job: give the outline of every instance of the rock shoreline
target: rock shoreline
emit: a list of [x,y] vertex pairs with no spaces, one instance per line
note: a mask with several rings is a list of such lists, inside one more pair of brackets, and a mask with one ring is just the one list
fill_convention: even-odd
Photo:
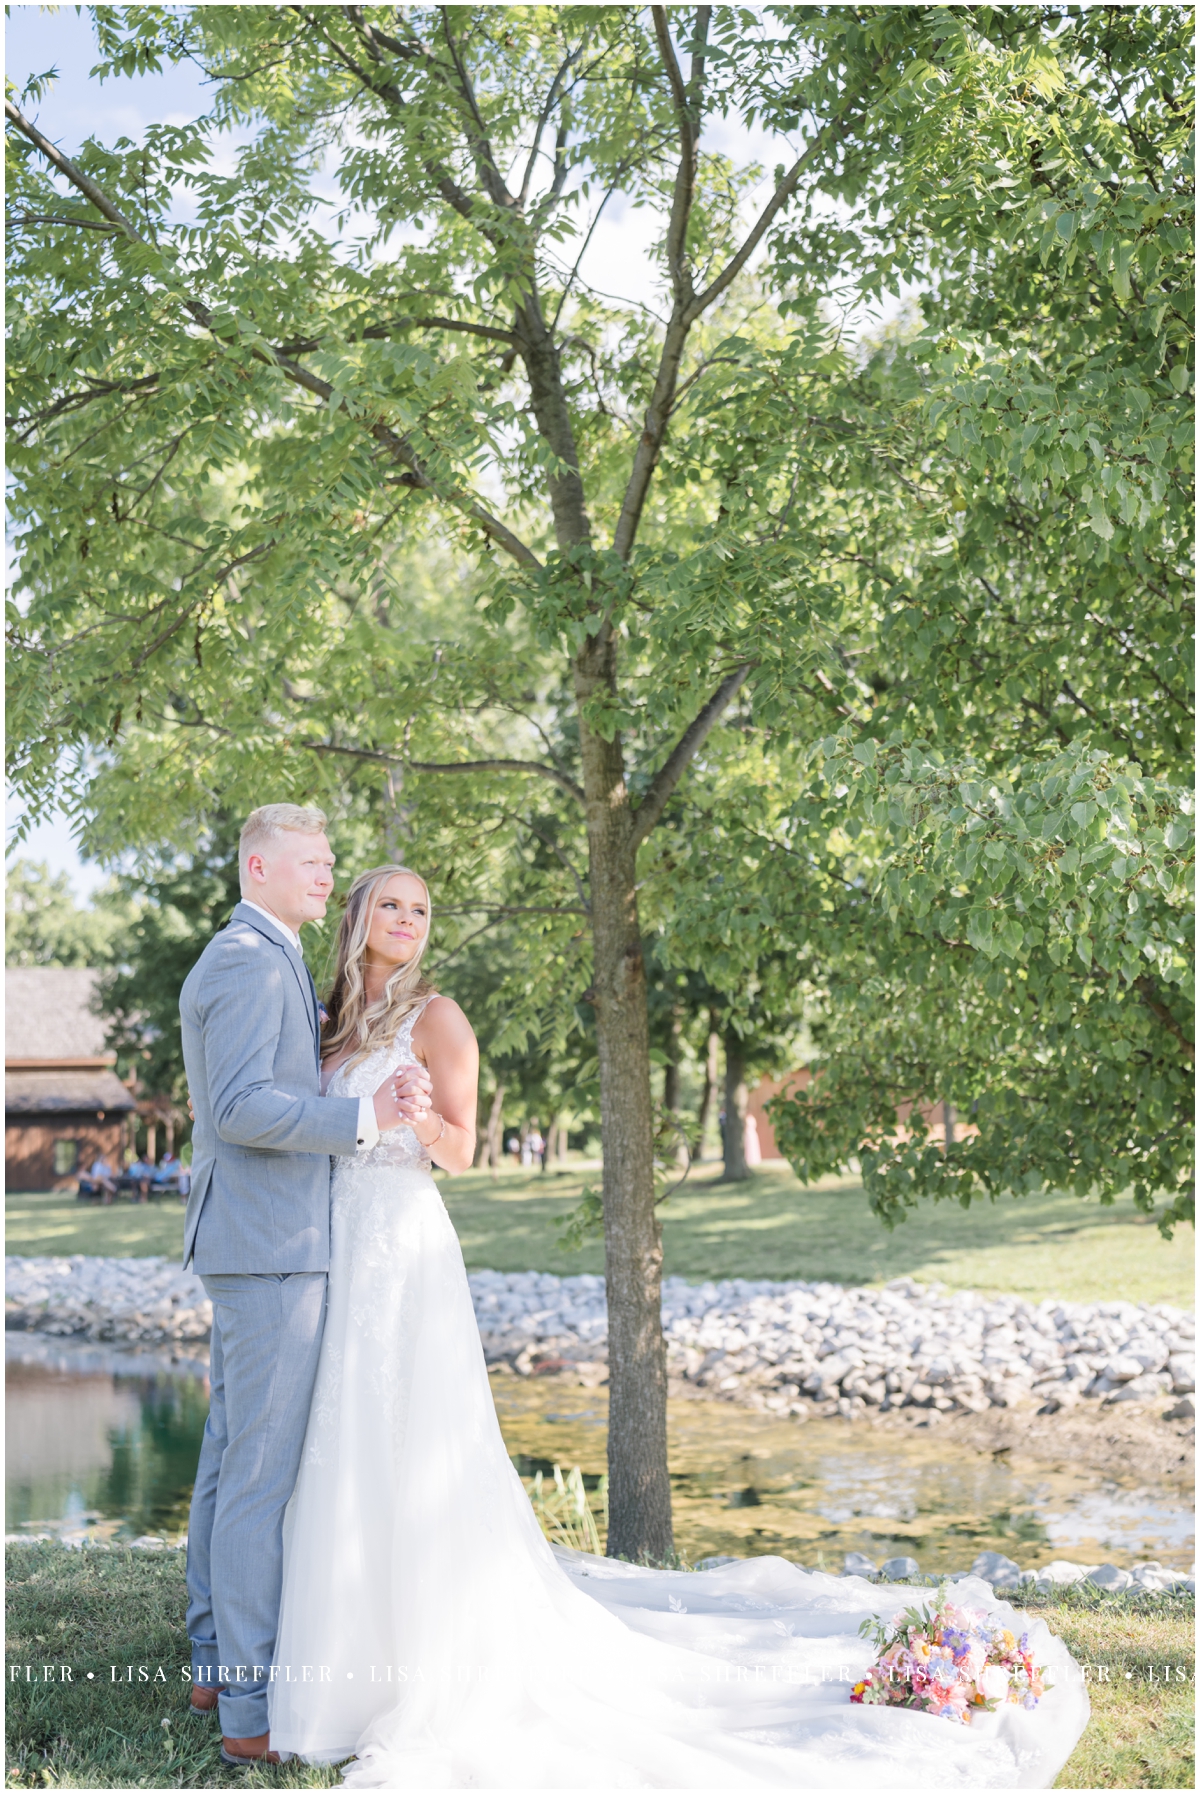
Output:
[[[936,1586],[975,1577],[988,1583],[995,1594],[1049,1593],[1053,1588],[1086,1584],[1104,1594],[1133,1596],[1150,1593],[1195,1594],[1195,1574],[1166,1568],[1157,1562],[1137,1563],[1129,1571],[1110,1564],[1088,1566],[1060,1560],[1036,1570],[1023,1570],[1013,1561],[996,1552],[979,1553],[969,1569],[923,1575],[916,1560],[908,1557],[891,1558],[879,1566],[861,1553],[846,1553],[841,1577],[859,1576],[875,1584]],[[5,1546],[29,1546],[55,1542],[70,1550],[183,1551],[187,1546],[187,1535],[174,1539],[148,1534],[129,1540],[91,1538],[83,1532],[43,1532],[5,1534]],[[702,1558],[691,1568],[698,1572],[745,1560],[725,1555]]]
[[[1172,1306],[1118,1301],[1083,1303],[946,1291],[901,1277],[880,1288],[735,1279],[694,1284],[674,1276],[663,1281],[663,1322],[670,1374],[702,1391],[783,1416],[854,1415],[910,1407],[945,1413],[1036,1404],[1050,1414],[1085,1400],[1107,1403],[1177,1400],[1178,1418],[1190,1418],[1195,1381],[1194,1317]],[[6,1326],[52,1336],[139,1345],[182,1345],[208,1338],[212,1311],[198,1277],[165,1258],[116,1259],[76,1256],[6,1259]],[[508,1362],[519,1375],[572,1370],[586,1384],[607,1378],[607,1316],[602,1276],[476,1271],[468,1277],[488,1363]]]
[[[870,1581],[889,1584],[921,1582],[928,1586],[976,1577],[988,1583],[996,1594],[1026,1591],[1044,1594],[1055,1588],[1085,1584],[1107,1594],[1170,1593],[1195,1594],[1194,1567],[1191,1573],[1166,1568],[1158,1561],[1135,1564],[1129,1571],[1110,1564],[1084,1565],[1061,1559],[1038,1569],[1025,1569],[999,1552],[981,1552],[968,1569],[923,1576],[918,1561],[908,1556],[891,1558],[878,1565],[863,1553],[846,1553],[841,1575],[862,1577]],[[694,1565],[697,1570],[739,1560],[729,1557],[709,1557]]]

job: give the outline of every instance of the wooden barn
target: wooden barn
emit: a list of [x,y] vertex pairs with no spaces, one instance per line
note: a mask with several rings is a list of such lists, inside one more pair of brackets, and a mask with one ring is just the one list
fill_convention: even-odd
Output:
[[88,968],[6,968],[6,1185],[10,1191],[44,1191],[71,1186],[98,1154],[120,1169],[127,1118],[136,1111],[135,1098],[115,1073],[115,1055],[104,1047],[104,1023],[92,1007],[99,973]]

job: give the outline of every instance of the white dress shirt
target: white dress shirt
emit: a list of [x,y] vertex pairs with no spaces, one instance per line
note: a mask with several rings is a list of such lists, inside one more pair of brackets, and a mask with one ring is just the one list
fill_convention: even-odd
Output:
[[[358,1103],[357,1151],[361,1152],[370,1151],[378,1142],[380,1134],[372,1097],[360,1097]],[[299,936],[279,918],[256,903],[243,897],[241,903],[254,910],[278,932],[303,957],[303,950]]]

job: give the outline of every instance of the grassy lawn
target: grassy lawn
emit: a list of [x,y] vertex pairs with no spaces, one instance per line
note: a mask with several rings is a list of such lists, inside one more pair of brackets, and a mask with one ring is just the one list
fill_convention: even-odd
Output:
[[[903,1274],[957,1288],[1001,1290],[1026,1296],[1159,1301],[1191,1307],[1194,1292],[1191,1229],[1180,1228],[1170,1244],[1126,1201],[1107,1208],[1063,1194],[1004,1200],[963,1211],[955,1205],[924,1205],[890,1235],[871,1214],[860,1186],[847,1178],[804,1190],[786,1166],[771,1163],[743,1185],[721,1184],[717,1166],[702,1166],[663,1209],[666,1271],[690,1277],[806,1278],[851,1283],[878,1283]],[[441,1181],[469,1268],[570,1272],[603,1270],[603,1252],[598,1240],[577,1253],[563,1249],[554,1222],[570,1213],[586,1183],[599,1181],[599,1169],[575,1168],[545,1176],[507,1169],[494,1179],[483,1171]],[[94,1208],[56,1195],[12,1195],[7,1203],[6,1250],[18,1254],[179,1255],[182,1240],[182,1206],[174,1202]]]
[[27,1256],[80,1254],[111,1257],[180,1256],[182,1252],[184,1206],[176,1196],[143,1205],[120,1201],[107,1208],[55,1193],[9,1193],[6,1197],[6,1254]]
[[[48,1545],[11,1549],[8,1554],[8,1664],[69,1664],[72,1682],[11,1680],[8,1689],[7,1787],[230,1787],[230,1773],[219,1764],[216,1722],[190,1717],[180,1668],[188,1662],[182,1555],[76,1551]],[[1184,1597],[1147,1596],[1130,1603],[1068,1591],[1035,1604],[1087,1669],[1094,1717],[1056,1785],[1074,1788],[1192,1788],[1192,1602]],[[322,1787],[338,1784],[337,1770],[287,1767],[238,1772],[237,1786]],[[1172,1680],[1162,1680],[1166,1664],[1172,1665]]]
[[[1025,1604],[1041,1613],[1087,1671],[1093,1718],[1055,1785],[1061,1788],[1094,1789],[1168,1789],[1194,1786],[1194,1602],[1171,1597],[1133,1603],[1067,1589],[1046,1604],[1036,1599]],[[1163,1681],[1169,1665],[1172,1682]]]

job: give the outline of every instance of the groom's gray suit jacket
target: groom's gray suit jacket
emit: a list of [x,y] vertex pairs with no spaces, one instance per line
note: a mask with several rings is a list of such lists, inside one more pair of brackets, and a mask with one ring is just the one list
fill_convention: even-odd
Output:
[[201,1274],[319,1272],[329,1269],[330,1155],[355,1155],[358,1135],[358,1100],[321,1098],[319,1078],[319,1024],[315,988],[303,958],[245,903],[238,904],[228,925],[209,943],[183,985],[180,1001],[183,1053],[194,1114],[192,1184],[185,1219],[184,1262]]

